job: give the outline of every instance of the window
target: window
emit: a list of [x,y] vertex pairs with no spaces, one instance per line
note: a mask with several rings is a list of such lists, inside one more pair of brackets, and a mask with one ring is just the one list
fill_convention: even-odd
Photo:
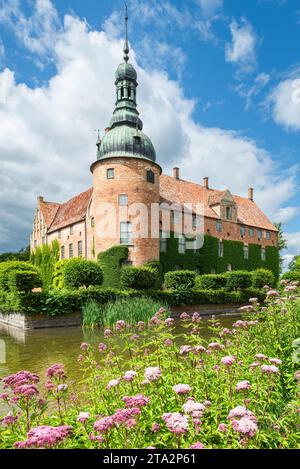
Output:
[[176,211],[172,212],[172,220],[174,225],[180,224],[179,223],[179,212],[174,212]]
[[245,244],[243,249],[244,255],[244,259],[249,259],[249,246]]
[[222,223],[221,221],[217,221],[216,224],[216,231],[221,232],[222,232]]
[[78,257],[80,257],[81,259],[83,252],[83,245],[82,241],[79,241],[78,244]]
[[222,240],[219,240],[218,247],[218,253],[219,257],[223,257],[224,253],[223,244]]
[[246,233],[246,230],[244,226],[241,226],[240,229],[240,233],[241,237],[244,237]]
[[265,247],[262,247],[261,250],[261,259],[262,261],[266,261],[266,251]]
[[165,253],[167,252],[167,233],[165,232],[160,232],[160,252]]
[[69,234],[72,235],[74,234],[74,227],[72,226],[70,226],[70,230]]
[[65,259],[65,246],[61,246],[61,258],[62,260]]
[[217,268],[213,267],[211,269],[211,274],[216,274],[216,269]]
[[229,263],[227,266],[227,271],[230,272],[232,271],[232,264]]
[[258,240],[262,240],[262,230],[257,230],[257,234]]
[[232,212],[231,207],[226,207],[226,218],[227,220],[231,220],[232,216],[231,214]]
[[154,184],[155,180],[155,176],[153,171],[152,170],[148,170],[147,173],[147,182],[150,183]]
[[69,258],[73,258],[74,254],[73,245],[72,243],[70,244],[69,245]]
[[249,235],[250,237],[254,237],[254,228],[249,228]]
[[124,194],[120,195],[119,196],[119,205],[122,206],[127,206],[128,204],[128,196]]
[[132,223],[130,222],[121,222],[120,225],[120,243],[123,245],[127,245],[132,244]]
[[270,231],[266,231],[266,239],[269,240],[271,239],[271,235]]
[[108,169],[107,170],[107,179],[114,179],[115,176],[114,169],[112,168]]
[[186,241],[184,236],[180,236],[178,240],[178,252],[181,254],[185,254],[186,250]]
[[91,227],[94,228],[95,228],[95,219],[93,216],[91,219]]
[[195,228],[195,229],[201,226],[201,218],[198,214],[198,217],[197,215],[193,215],[192,224],[193,228]]

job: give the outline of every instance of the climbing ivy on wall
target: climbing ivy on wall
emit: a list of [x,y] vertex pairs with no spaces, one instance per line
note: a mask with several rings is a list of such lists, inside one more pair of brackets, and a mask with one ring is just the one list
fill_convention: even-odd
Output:
[[103,272],[104,279],[103,286],[107,287],[111,287],[120,288],[120,274],[122,266],[122,261],[128,259],[128,248],[125,246],[115,246],[102,253],[98,254],[98,260],[101,265]]
[[163,271],[167,272],[176,268],[194,270],[200,274],[211,273],[212,269],[217,273],[227,272],[228,264],[231,264],[233,270],[247,270],[249,271],[261,268],[272,270],[277,280],[279,276],[279,256],[278,249],[273,246],[266,247],[266,261],[261,261],[261,249],[259,245],[249,244],[249,259],[244,259],[243,242],[223,240],[224,252],[223,258],[218,256],[218,239],[205,234],[203,247],[197,252],[188,249],[185,254],[178,253],[178,240],[172,232],[170,237],[167,241],[167,253],[160,253],[160,260],[163,267]]

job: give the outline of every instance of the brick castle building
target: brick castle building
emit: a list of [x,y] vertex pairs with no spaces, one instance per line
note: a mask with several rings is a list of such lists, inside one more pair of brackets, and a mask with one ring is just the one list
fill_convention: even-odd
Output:
[[[143,131],[143,124],[137,110],[137,74],[134,68],[129,62],[129,49],[126,31],[126,39],[124,49],[124,62],[119,65],[116,74],[116,107],[103,139],[97,138],[97,159],[91,166],[93,180],[92,187],[63,204],[45,201],[43,197],[39,197],[31,237],[31,250],[59,239],[61,258],[83,257],[96,260],[99,253],[119,244],[128,246],[129,256],[126,262],[135,265],[141,265],[148,261],[160,259],[165,270],[184,268],[191,268],[201,273],[211,273],[240,268],[251,270],[258,267],[268,267],[278,274],[278,233],[276,228],[254,202],[254,192],[251,187],[248,192],[248,198],[232,195],[229,190],[222,191],[210,188],[208,177],[203,179],[202,185],[180,179],[180,168],[174,168],[172,176],[165,175],[156,160],[156,152],[150,139]],[[181,209],[169,209],[170,219],[170,238],[160,229],[157,236],[153,236],[151,207],[162,203],[170,206],[176,203],[179,207],[187,203],[203,205],[202,229],[204,233],[204,246],[199,249],[187,249],[187,240],[184,235],[174,236],[182,228]],[[134,214],[128,213],[128,208],[134,204],[142,204],[147,210],[143,236],[134,237],[136,227]],[[106,224],[110,235],[104,236],[99,234],[98,226]],[[192,231],[197,229],[197,218],[194,214]]]

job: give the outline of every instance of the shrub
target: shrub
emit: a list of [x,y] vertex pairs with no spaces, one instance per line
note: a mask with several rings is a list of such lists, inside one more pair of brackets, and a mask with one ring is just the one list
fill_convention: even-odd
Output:
[[0,264],[0,290],[8,290],[9,286],[8,284],[9,280],[9,276],[11,272],[22,271],[29,271],[37,273],[39,271],[33,266],[29,262],[15,261],[8,261]]
[[41,274],[43,285],[43,289],[46,291],[50,290],[52,287],[54,268],[55,263],[59,261],[59,256],[60,246],[58,240],[54,240],[50,245],[44,245],[36,249],[31,255],[31,261],[35,266],[39,268]]
[[261,289],[262,288],[266,285],[271,286],[269,287],[274,286],[275,282],[275,277],[272,271],[265,269],[258,269],[252,272],[251,271],[252,281],[252,285],[253,287]]
[[197,289],[202,290],[208,290],[212,289],[213,290],[218,289],[225,288],[227,283],[227,278],[225,274],[209,274],[207,275],[203,275],[196,277],[196,280],[195,285]]
[[166,289],[167,288],[175,290],[179,288],[192,289],[195,285],[196,273],[192,271],[184,270],[180,271],[175,271],[167,272],[164,277]]
[[63,269],[63,282],[66,287],[74,288],[87,287],[93,285],[97,285],[98,286],[102,285],[103,279],[103,274],[101,266],[97,263],[92,261],[88,261],[83,259],[72,259],[67,263],[66,263]]
[[120,288],[120,277],[122,266],[122,261],[128,259],[128,248],[125,246],[115,246],[102,253],[98,254],[98,261],[102,268],[104,277],[104,281],[103,285],[106,287]]
[[152,260],[154,261],[150,261],[144,264],[144,266],[156,270],[157,274],[157,280],[155,285],[154,288],[159,289],[162,287],[163,277],[163,269],[161,263],[158,261]]
[[64,269],[66,265],[70,260],[69,259],[65,259],[59,261],[54,264],[54,268],[52,286],[55,289],[60,290],[64,288],[65,287],[64,282]]
[[300,283],[300,270],[296,270],[294,271],[289,271],[283,274],[281,278],[286,280],[293,281],[299,281]]
[[157,281],[158,275],[157,271],[148,267],[135,267],[129,266],[127,267],[123,267],[121,274],[120,283],[123,288],[131,288],[139,290],[143,290],[150,289],[154,287]]
[[36,272],[30,271],[16,271],[14,270],[9,273],[8,280],[8,285],[11,292],[28,292],[36,288],[40,288],[42,285],[42,280],[40,274]]
[[251,287],[252,283],[252,276],[251,272],[243,271],[235,271],[233,272],[228,272],[225,274],[227,279],[226,286],[229,291],[241,290],[247,288]]

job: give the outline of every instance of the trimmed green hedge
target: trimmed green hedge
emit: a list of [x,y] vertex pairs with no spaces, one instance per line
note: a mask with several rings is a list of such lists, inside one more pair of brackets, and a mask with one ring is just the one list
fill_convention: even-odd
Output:
[[103,284],[105,287],[109,287],[120,288],[120,276],[122,268],[122,261],[128,260],[128,247],[124,246],[115,246],[102,253],[98,254],[98,261],[103,269],[104,280]]
[[226,287],[229,291],[242,290],[243,290],[252,286],[252,275],[250,272],[244,271],[235,271],[233,272],[228,272],[226,275],[227,282],[226,283]]
[[131,288],[139,290],[145,290],[149,289],[154,288],[157,282],[158,274],[157,270],[146,267],[135,267],[129,266],[127,267],[123,267],[120,278],[120,283],[122,288]]
[[63,266],[63,282],[66,287],[72,288],[76,288],[94,286],[101,286],[103,282],[103,274],[101,266],[96,262],[90,261],[83,259],[71,259]]
[[0,264],[0,290],[4,290],[4,291],[9,289],[9,282],[10,274],[13,272],[21,271],[38,273],[38,269],[28,262],[18,261],[8,261]]
[[156,270],[157,274],[157,278],[155,286],[156,289],[161,289],[163,281],[163,271],[161,263],[159,261],[153,260],[154,261],[150,261],[144,264],[144,266]]
[[218,289],[225,288],[227,283],[227,278],[225,274],[209,274],[207,275],[202,275],[197,277],[196,280],[195,284],[197,289],[202,290],[214,290]]
[[252,275],[252,286],[260,289],[267,285],[267,286],[274,287],[276,283],[275,277],[272,271],[264,269],[257,269],[251,273]]
[[180,271],[171,271],[166,273],[164,277],[165,287],[174,290],[180,289],[178,288],[185,289],[190,289],[194,288],[195,285],[196,273],[192,271],[187,270],[184,270]]
[[249,259],[244,259],[243,242],[223,240],[224,252],[223,258],[218,256],[218,239],[208,235],[204,235],[204,245],[199,251],[195,253],[191,250],[187,250],[185,254],[178,253],[178,240],[172,232],[170,237],[167,241],[167,252],[159,254],[164,273],[170,271],[176,270],[178,267],[183,270],[193,270],[201,274],[210,274],[214,268],[216,273],[221,273],[226,272],[228,268],[228,264],[231,264],[233,270],[241,270],[252,271],[259,268],[267,269],[272,271],[277,281],[279,277],[279,253],[276,246],[266,246],[266,261],[262,261],[261,256],[261,245],[249,244]]
[[42,288],[42,280],[40,274],[36,272],[32,271],[14,271],[16,270],[10,272],[8,278],[8,282],[9,290],[16,293],[19,292],[29,292],[36,288]]

